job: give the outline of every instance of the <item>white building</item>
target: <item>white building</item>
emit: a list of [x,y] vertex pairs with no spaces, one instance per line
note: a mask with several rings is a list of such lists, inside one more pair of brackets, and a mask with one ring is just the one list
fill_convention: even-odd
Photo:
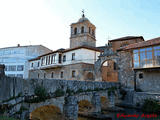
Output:
[[37,45],[23,46],[17,45],[19,46],[14,47],[0,48],[0,64],[4,64],[5,66],[5,73],[7,76],[14,77],[28,78],[28,74],[29,66],[28,60],[36,57],[40,55],[45,54],[51,52],[51,50],[41,45]]
[[93,80],[94,74],[93,76],[94,64],[95,62],[102,51],[98,48],[96,46],[95,32],[96,28],[83,14],[81,18],[75,23],[71,24],[71,31],[70,44],[70,48],[68,49],[60,49],[44,55],[38,57],[34,59],[29,60],[30,62],[30,68],[29,77],[32,78],[54,78],[58,79],[75,80]]

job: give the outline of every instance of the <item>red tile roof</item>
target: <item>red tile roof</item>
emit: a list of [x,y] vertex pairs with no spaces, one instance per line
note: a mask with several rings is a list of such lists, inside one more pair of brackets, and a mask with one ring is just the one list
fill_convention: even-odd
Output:
[[132,39],[141,38],[144,40],[143,36],[125,36],[127,37],[116,38],[118,39],[107,40],[110,42],[121,41],[128,40]]
[[104,51],[99,48],[90,46],[79,46],[74,48],[64,49],[62,48],[55,51],[49,52],[51,53],[44,54],[40,56],[39,56],[36,58],[30,59],[29,61],[39,60],[40,58],[40,57],[48,55],[59,52],[62,53],[68,52],[74,50],[83,48],[95,51],[101,52]]
[[137,43],[131,44],[121,49],[126,50],[133,49],[145,47],[156,45],[160,45],[160,37],[159,37],[157,38],[156,38],[149,40]]

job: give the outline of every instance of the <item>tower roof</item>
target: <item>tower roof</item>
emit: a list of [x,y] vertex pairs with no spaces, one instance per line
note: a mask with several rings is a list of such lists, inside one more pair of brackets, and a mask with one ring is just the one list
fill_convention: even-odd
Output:
[[84,17],[82,17],[77,21],[80,22],[89,21],[88,18]]
[[84,14],[84,10],[82,10],[82,16],[79,20],[78,22],[90,21],[87,19],[89,18],[86,18]]

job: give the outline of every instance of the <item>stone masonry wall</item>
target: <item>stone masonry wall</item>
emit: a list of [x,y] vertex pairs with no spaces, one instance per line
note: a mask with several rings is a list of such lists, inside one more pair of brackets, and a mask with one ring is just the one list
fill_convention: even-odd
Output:
[[[38,74],[39,74],[39,78],[44,79],[44,73],[46,74],[46,78],[51,79],[57,79],[72,80],[91,80],[88,76],[89,73],[93,74],[93,72],[94,68],[93,70],[94,65],[90,64],[80,63],[79,64],[75,64],[67,65],[62,67],[49,69],[41,70],[31,70],[29,73],[29,78],[38,78]],[[75,72],[75,77],[72,77],[72,73],[73,69]],[[61,72],[63,72],[63,78],[60,77]],[[53,78],[51,78],[52,73],[53,71]]]
[[[136,73],[136,88],[142,90],[144,92],[159,92],[160,90],[160,86],[159,88],[160,82],[160,70],[158,71],[150,71],[138,70]],[[143,76],[141,79],[139,76],[141,73]]]
[[145,99],[152,99],[160,101],[160,93],[156,93],[144,92],[134,92],[133,96],[134,94],[133,99],[133,104],[135,105],[139,104],[142,105]]
[[20,95],[18,94],[21,94],[21,96],[25,96],[23,95],[29,96],[34,95],[34,89],[38,86],[36,85],[41,85],[46,88],[46,89],[48,93],[52,93],[54,92],[58,89],[62,89],[65,91],[67,90],[65,89],[70,89],[74,91],[76,91],[80,89],[84,90],[84,91],[89,89],[92,90],[101,88],[105,89],[109,88],[113,86],[117,86],[118,88],[119,84],[117,83],[113,83],[101,82],[83,81],[71,80],[67,80],[49,79],[30,79],[26,80],[17,78],[2,77],[1,79],[0,77],[0,102],[3,102],[1,101],[6,100]]
[[130,52],[124,51],[120,51],[119,53],[118,51],[119,60],[117,61],[118,69],[118,74],[119,82],[125,87],[133,89],[134,87],[134,72],[132,68],[132,57]]

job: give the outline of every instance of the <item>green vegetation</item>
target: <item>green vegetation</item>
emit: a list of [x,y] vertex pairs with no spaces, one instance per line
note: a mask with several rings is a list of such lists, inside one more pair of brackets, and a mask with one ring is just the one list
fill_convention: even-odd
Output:
[[142,111],[144,112],[151,113],[155,113],[159,114],[160,112],[160,105],[157,100],[151,99],[146,99],[143,104],[142,107]]
[[55,97],[59,97],[64,95],[66,93],[61,89],[57,89],[55,92]]
[[19,120],[17,119],[4,116],[0,116],[0,120]]
[[74,91],[68,88],[67,87],[66,93],[68,93],[70,95],[74,94]]
[[48,94],[46,90],[43,86],[37,86],[34,91],[34,94],[38,97],[36,97],[32,99],[26,100],[26,102],[31,103],[36,103],[41,102],[46,100],[48,96]]
[[46,98],[48,93],[47,93],[46,89],[42,86],[37,86],[34,91],[35,95],[39,97],[38,98],[41,100],[39,101],[44,101]]
[[110,95],[112,94],[116,95],[116,92],[117,88],[115,87],[110,87],[112,88],[108,88],[108,96],[112,96]]
[[77,90],[76,93],[80,93],[84,92],[83,89],[81,89],[81,88]]

